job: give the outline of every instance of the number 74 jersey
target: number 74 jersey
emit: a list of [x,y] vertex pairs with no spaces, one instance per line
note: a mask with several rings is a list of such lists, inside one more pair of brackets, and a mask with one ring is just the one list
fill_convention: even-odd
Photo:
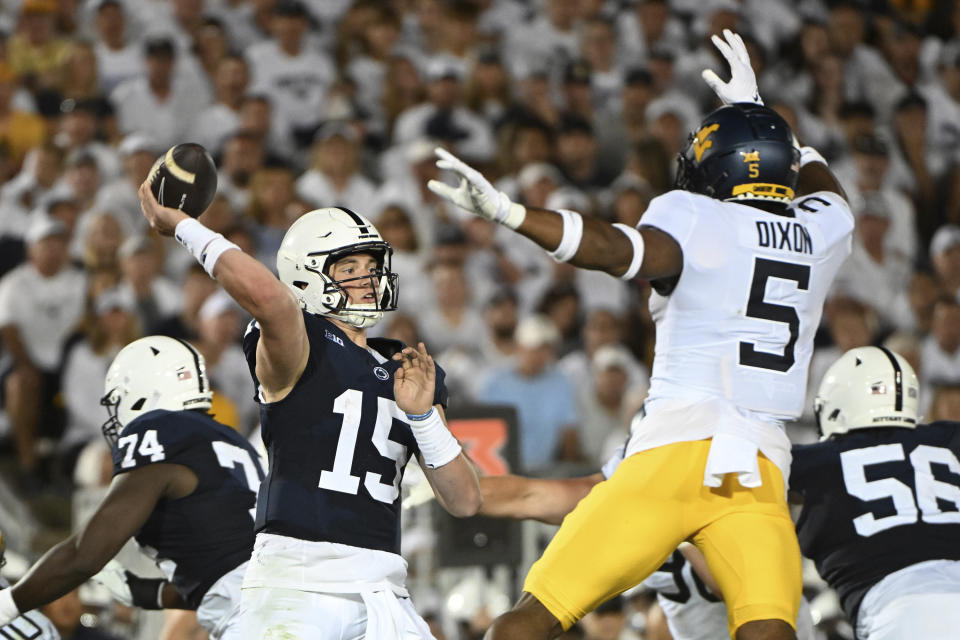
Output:
[[663,399],[691,401],[718,397],[727,399],[737,407],[779,419],[794,419],[802,412],[814,334],[820,322],[824,300],[837,271],[850,252],[853,218],[846,202],[835,193],[822,192],[797,199],[778,215],[748,206],[676,190],[654,199],[639,224],[655,227],[671,235],[683,250],[683,270],[669,296],[652,296],[651,307],[657,328],[654,364],[647,406],[649,410]]

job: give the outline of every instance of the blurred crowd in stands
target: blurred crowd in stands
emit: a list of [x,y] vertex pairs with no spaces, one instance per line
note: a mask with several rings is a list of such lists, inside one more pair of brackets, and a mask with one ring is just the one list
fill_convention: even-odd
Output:
[[[255,431],[259,416],[239,341],[247,319],[185,251],[151,233],[140,213],[136,191],[158,156],[180,141],[202,143],[218,161],[218,195],[201,220],[271,267],[285,230],[300,214],[318,207],[345,206],[371,218],[394,249],[393,268],[400,276],[400,311],[388,315],[374,333],[413,343],[422,339],[448,373],[452,406],[491,403],[517,406],[523,471],[553,473],[562,462],[591,473],[626,436],[629,419],[644,401],[655,337],[647,302],[650,287],[555,263],[526,239],[440,202],[425,186],[438,175],[432,149],[442,145],[497,179],[497,186],[527,205],[569,209],[634,226],[651,199],[671,188],[676,155],[701,117],[719,105],[699,74],[706,67],[728,74],[709,37],[727,27],[744,35],[765,101],[789,121],[801,142],[818,148],[841,179],[857,219],[854,247],[827,304],[810,375],[810,398],[826,368],[846,349],[884,343],[907,357],[920,375],[926,419],[960,419],[960,2],[951,0],[130,0],[0,0],[0,439],[11,463],[1,468],[26,495],[66,486],[103,484],[102,383],[107,366],[121,346],[142,335],[160,333],[189,340],[205,355],[215,394],[214,414],[246,435]],[[816,438],[811,410],[789,431],[798,443]]]

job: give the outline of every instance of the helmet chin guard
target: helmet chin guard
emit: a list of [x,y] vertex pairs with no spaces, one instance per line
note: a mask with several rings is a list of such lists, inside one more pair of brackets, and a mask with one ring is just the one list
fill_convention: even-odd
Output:
[[[293,292],[304,309],[310,313],[335,318],[359,329],[367,329],[377,324],[385,312],[397,309],[398,277],[391,269],[392,249],[383,239],[369,220],[345,208],[326,208],[308,212],[295,221],[286,234],[277,255],[277,267],[280,278]],[[375,272],[336,281],[328,275],[332,265],[345,257],[357,254],[368,254],[374,257],[378,265]],[[375,303],[351,303],[345,284],[367,279],[375,293]]]

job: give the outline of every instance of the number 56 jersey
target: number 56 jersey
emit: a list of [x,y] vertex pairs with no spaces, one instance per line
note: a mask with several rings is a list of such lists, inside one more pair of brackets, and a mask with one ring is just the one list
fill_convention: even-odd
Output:
[[799,198],[780,213],[772,213],[750,206],[722,201],[676,189],[652,200],[639,225],[658,228],[676,239],[683,252],[683,270],[668,297],[651,301],[657,326],[654,363],[646,409],[653,413],[661,400],[694,401],[722,397],[740,409],[767,415],[776,420],[799,417],[804,401],[808,367],[825,297],[838,269],[850,253],[853,218],[846,202],[835,193],[822,192]]
[[[854,624],[866,593],[886,576],[917,563],[935,560],[960,560],[960,422],[937,422],[912,429],[885,428],[856,431],[813,444],[794,447],[789,488],[803,497],[803,507],[796,524],[802,553],[814,561],[819,573],[837,592],[844,610]],[[930,578],[935,581],[939,578],[935,572]]]

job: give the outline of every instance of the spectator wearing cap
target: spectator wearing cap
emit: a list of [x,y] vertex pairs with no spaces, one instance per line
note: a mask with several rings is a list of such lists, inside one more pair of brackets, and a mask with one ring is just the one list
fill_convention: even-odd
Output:
[[341,206],[360,211],[364,210],[375,197],[376,191],[375,185],[360,172],[360,136],[355,127],[347,121],[332,121],[323,125],[318,131],[314,141],[311,167],[296,180],[296,195],[314,208],[334,206]]
[[159,144],[152,138],[144,134],[135,133],[125,136],[116,149],[122,165],[122,174],[106,181],[98,190],[93,210],[111,212],[121,224],[125,235],[132,235],[146,228],[146,224],[139,210],[139,199],[136,193],[139,187],[147,177],[153,164],[162,150]]
[[0,329],[5,355],[3,386],[3,409],[10,421],[21,472],[28,483],[35,483],[38,458],[35,446],[38,435],[48,435],[40,427],[55,427],[55,421],[43,412],[53,407],[52,400],[60,390],[60,374],[64,346],[81,321],[85,310],[86,279],[83,273],[69,265],[68,238],[65,224],[43,214],[34,218],[26,234],[27,261],[0,279]]
[[875,191],[881,195],[890,214],[891,224],[887,239],[889,249],[898,251],[911,259],[917,256],[918,244],[915,207],[907,195],[908,176],[893,164],[887,142],[876,134],[858,135],[852,142],[852,152],[849,158],[838,161],[832,165],[835,174],[847,193],[849,201],[858,202]]
[[0,143],[6,144],[15,167],[19,168],[29,150],[41,144],[46,136],[47,128],[43,119],[38,115],[19,109],[14,105],[13,98],[18,89],[17,77],[10,65],[0,60]]
[[953,224],[947,224],[939,228],[932,238],[929,251],[931,261],[937,281],[941,289],[948,294],[956,297],[960,302],[960,226]]
[[177,314],[182,306],[180,287],[161,274],[162,257],[159,252],[158,244],[147,235],[137,234],[126,238],[120,246],[117,253],[122,280],[119,287],[125,296],[133,300],[135,313],[139,324],[146,334],[153,334],[163,320]]
[[99,122],[100,104],[96,99],[82,99],[67,98],[61,102],[57,132],[54,138],[55,143],[63,149],[67,155],[78,153],[89,155],[94,158],[102,179],[106,181],[112,180],[121,174],[121,161],[115,149],[97,139]]
[[218,153],[227,137],[240,128],[240,108],[249,85],[250,79],[249,67],[246,58],[238,54],[227,54],[219,61],[213,74],[214,102],[197,115],[189,134],[189,139],[203,146],[212,153]]
[[100,90],[107,94],[123,82],[141,75],[144,70],[144,63],[141,49],[127,38],[127,13],[122,0],[100,0],[96,5],[95,24],[97,37],[94,46],[99,74]]
[[535,314],[525,317],[519,322],[515,334],[517,353],[515,361],[508,366],[492,370],[486,375],[478,390],[477,401],[492,404],[506,404],[516,408],[518,415],[521,466],[525,474],[545,469],[554,463],[580,461],[582,457],[577,428],[579,421],[575,400],[575,391],[568,379],[555,365],[556,349],[560,340],[559,332],[550,320],[544,316]]
[[879,193],[873,192],[867,196],[856,210],[856,227],[852,251],[835,278],[833,286],[833,293],[853,298],[865,305],[872,307],[886,328],[910,329],[912,324],[907,295],[907,288],[911,273],[911,261],[903,254],[888,247],[887,236],[891,225],[890,214],[885,201]]
[[299,146],[308,147],[320,120],[325,98],[335,78],[335,70],[328,56],[308,47],[305,39],[310,23],[306,7],[298,0],[281,0],[274,5],[269,23],[270,38],[247,48],[246,54],[251,70],[251,87],[253,91],[270,96],[274,109],[290,127]]
[[57,36],[55,29],[55,13],[57,9],[57,0],[24,0],[20,8],[20,19],[17,32],[10,39],[7,44],[6,58],[14,74],[18,76],[32,89],[57,86],[59,68],[70,51],[70,42]]
[[109,98],[116,111],[118,128],[122,134],[141,133],[154,138],[163,150],[185,140],[195,118],[210,100],[207,92],[198,90],[184,75],[174,73],[177,57],[174,45],[170,39],[161,37],[147,40],[144,46],[145,64],[144,74],[125,81],[112,91]]
[[422,137],[428,137],[446,142],[453,152],[474,162],[487,162],[493,158],[495,146],[492,130],[489,123],[463,105],[462,92],[466,69],[463,62],[449,55],[442,54],[432,58],[426,63],[427,99],[425,103],[409,108],[398,116],[393,131],[393,143],[406,144]]
[[930,388],[935,380],[960,380],[960,303],[955,296],[943,295],[934,303],[930,334],[924,338],[921,348],[922,371],[920,373],[921,388]]
[[214,395],[211,411],[219,421],[247,435],[254,429],[258,421],[259,409],[250,390],[250,380],[245,358],[240,343],[242,328],[241,320],[245,320],[245,314],[224,291],[218,290],[205,300],[198,313],[198,338],[194,343],[206,361],[207,372]]
[[141,327],[136,317],[133,298],[128,291],[119,288],[105,289],[93,300],[92,312],[88,318],[81,339],[73,343],[64,360],[62,383],[66,418],[66,426],[58,448],[67,461],[67,469],[72,468],[72,462],[86,444],[101,437],[101,426],[104,421],[104,412],[99,400],[103,393],[103,383],[108,367],[120,349],[142,335]]
[[574,114],[570,114],[563,117],[556,134],[556,157],[559,167],[568,183],[591,195],[610,184],[620,170],[602,167],[599,161],[600,147],[593,125],[587,120]]

